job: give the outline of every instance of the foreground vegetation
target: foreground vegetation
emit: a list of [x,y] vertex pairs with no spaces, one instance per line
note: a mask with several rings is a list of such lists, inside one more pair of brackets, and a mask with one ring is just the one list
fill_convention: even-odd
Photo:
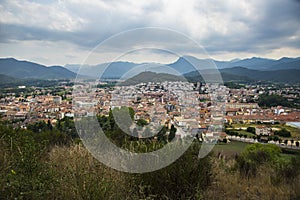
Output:
[[[234,154],[225,154],[226,150],[233,149],[225,144],[215,147],[225,151],[216,151],[203,159],[198,159],[198,153],[201,146],[200,142],[195,142],[183,156],[170,166],[154,172],[142,174],[131,174],[119,172],[105,166],[92,157],[72,132],[72,128],[66,128],[74,125],[68,119],[63,119],[54,128],[46,123],[34,124],[26,130],[12,128],[9,123],[1,122],[0,129],[0,199],[300,199],[300,157],[296,154],[290,158],[283,157],[280,148],[272,145],[264,145],[258,144],[243,146],[238,143]],[[150,144],[144,141],[125,140],[129,143],[137,143]],[[169,141],[161,140],[155,142],[164,143]],[[120,140],[125,138],[116,138]]]

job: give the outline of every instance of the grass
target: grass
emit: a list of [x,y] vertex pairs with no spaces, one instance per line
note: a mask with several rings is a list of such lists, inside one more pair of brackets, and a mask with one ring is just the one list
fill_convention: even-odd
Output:
[[236,141],[230,141],[232,142],[225,144],[226,143],[222,143],[216,144],[213,150],[215,153],[219,153],[223,154],[227,156],[232,156],[240,153],[244,150],[247,145],[250,145],[247,143]]
[[257,135],[251,133],[244,130],[238,130],[236,131],[240,134],[247,135],[248,139],[249,138]]
[[250,126],[254,127],[258,125],[255,124],[232,124],[233,128],[236,129],[242,128],[246,128]]
[[[213,150],[216,154],[221,153],[222,155],[229,156],[234,156],[241,153],[246,147],[247,146],[251,144],[249,143],[248,143],[237,141],[231,141],[231,142],[226,144],[224,143],[220,143],[216,144]],[[298,155],[299,157],[300,155],[300,151],[296,150],[288,149],[282,149],[281,157],[285,159],[289,159]]]
[[286,160],[287,161],[291,159],[292,157],[296,157],[297,156],[293,154],[281,153],[280,155],[282,159]]
[[[300,129],[295,127],[285,125],[281,124],[275,124],[273,125],[266,125],[264,126],[268,126],[272,128],[273,129],[277,129],[279,130],[283,128],[287,129],[290,133],[291,131],[291,137],[292,135],[291,140],[292,138],[295,139],[299,139],[300,141]],[[260,125],[262,124],[232,124],[233,128],[233,129],[237,129],[238,130],[240,128],[255,127]],[[244,131],[243,134],[245,133]]]
[[290,133],[291,131],[291,134],[292,138],[296,138],[300,139],[300,129],[293,127],[285,125],[273,125],[272,128],[275,127],[273,128],[277,128],[281,129],[284,128],[288,130]]

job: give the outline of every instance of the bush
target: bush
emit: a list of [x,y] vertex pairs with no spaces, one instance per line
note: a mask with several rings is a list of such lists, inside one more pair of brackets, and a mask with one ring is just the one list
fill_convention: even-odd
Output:
[[203,191],[210,185],[212,177],[212,171],[211,167],[210,156],[208,156],[202,159],[198,158],[199,149],[199,145],[195,142],[184,154],[174,163],[169,166],[160,170],[154,172],[136,175],[135,180],[136,190],[142,189],[141,193],[139,193],[139,199],[146,199],[150,197],[156,199],[197,199],[201,196]]
[[256,127],[247,127],[247,132],[249,132],[255,134],[256,133],[255,128]]
[[137,125],[142,126],[148,125],[148,122],[144,119],[138,119],[137,121]]
[[283,137],[291,137],[291,133],[286,129],[284,128],[278,131],[276,131],[275,130],[274,135],[277,135]]
[[247,146],[246,148],[237,159],[237,164],[241,174],[247,176],[251,175],[255,175],[258,168],[261,164],[270,163],[275,162],[280,156],[281,151],[280,147],[276,146],[277,145],[267,144],[265,145],[258,143],[254,144],[252,144]]
[[280,162],[278,166],[277,167],[277,175],[276,173],[277,182],[280,182],[277,180],[282,180],[286,182],[291,183],[300,175],[300,167],[299,169],[300,163],[300,156],[298,155],[293,157],[292,156],[291,160],[285,161]]
[[1,149],[2,153],[1,164],[6,168],[1,168],[0,175],[1,182],[0,187],[1,198],[6,199],[42,199],[49,198],[49,195],[52,194],[52,189],[55,183],[56,182],[52,179],[51,170],[47,170],[47,165],[44,158],[47,156],[46,145],[45,147],[46,142],[41,141],[41,142],[35,140],[32,132],[24,130],[14,130],[10,128],[0,127]]
[[272,107],[281,105],[282,106],[290,107],[291,105],[291,103],[290,102],[286,100],[287,99],[283,97],[278,95],[269,95],[263,94],[259,96],[258,102],[259,106],[264,107]]

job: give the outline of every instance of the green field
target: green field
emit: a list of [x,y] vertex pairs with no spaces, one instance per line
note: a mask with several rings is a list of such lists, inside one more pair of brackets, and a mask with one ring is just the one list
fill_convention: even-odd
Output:
[[236,131],[240,134],[247,135],[248,138],[250,138],[257,135],[254,134],[249,132],[248,132],[244,130],[238,130]]
[[216,153],[220,153],[228,156],[233,155],[235,155],[241,153],[249,143],[247,143],[236,141],[230,141],[232,142],[225,144],[226,143],[222,143],[216,144],[213,150]]
[[284,128],[288,130],[290,133],[291,131],[291,134],[292,138],[296,138],[300,139],[300,129],[293,127],[285,125],[272,125],[272,128],[277,128],[281,129]]
[[[214,153],[218,154],[219,153],[226,156],[232,156],[240,154],[246,147],[247,146],[251,144],[238,141],[231,141],[231,142],[226,144],[224,143],[217,143],[213,149]],[[284,149],[282,149],[283,153],[282,151],[281,156],[284,158],[290,158],[294,156],[300,156],[300,151],[296,150]]]
[[[274,130],[278,129],[279,130],[283,128],[287,129],[290,133],[291,131],[291,135],[293,139],[299,139],[300,141],[300,129],[293,127],[285,125],[279,124],[276,124],[272,125],[265,125],[270,127]],[[252,126],[250,127],[255,127],[259,125],[262,125],[260,124],[232,124],[232,128],[238,130],[238,132],[240,132],[239,128],[246,128]],[[241,130],[243,134],[247,132],[245,131]]]

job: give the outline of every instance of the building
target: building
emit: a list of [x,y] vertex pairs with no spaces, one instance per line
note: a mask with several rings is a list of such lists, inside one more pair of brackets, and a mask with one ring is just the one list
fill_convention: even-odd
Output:
[[271,128],[264,126],[257,126],[255,130],[256,134],[256,135],[267,136],[271,135]]
[[60,96],[54,96],[53,99],[53,103],[57,104],[61,104],[62,102],[62,97]]

